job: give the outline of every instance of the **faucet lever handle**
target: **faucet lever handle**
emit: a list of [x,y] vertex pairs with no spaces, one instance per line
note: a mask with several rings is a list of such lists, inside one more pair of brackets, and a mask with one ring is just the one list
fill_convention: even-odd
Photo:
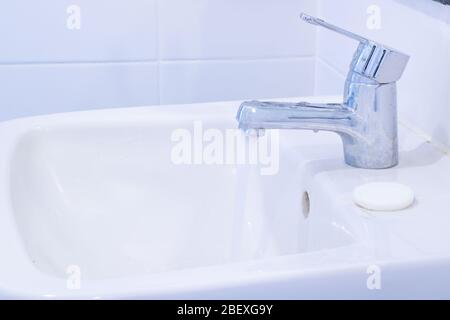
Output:
[[401,77],[409,60],[409,56],[385,45],[376,42],[336,26],[328,23],[321,19],[302,13],[299,17],[304,21],[311,24],[323,27],[360,42],[360,44],[354,56],[351,67],[351,71],[365,77],[376,81],[379,83],[389,83],[398,81]]
[[300,16],[301,19],[306,22],[314,25],[321,26],[325,28],[343,35],[355,40],[356,40],[362,43],[367,43],[370,41],[369,40],[361,36],[354,33],[331,24],[321,19],[308,15],[304,13],[301,13]]

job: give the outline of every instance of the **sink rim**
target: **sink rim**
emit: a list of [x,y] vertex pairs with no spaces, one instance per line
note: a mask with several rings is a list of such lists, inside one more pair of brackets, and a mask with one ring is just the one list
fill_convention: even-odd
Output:
[[[145,121],[142,116],[157,112],[166,117],[173,117],[174,112],[178,112],[186,108],[185,104],[177,106],[163,106],[100,110],[43,116],[13,120],[0,124],[0,196],[0,236],[0,251],[6,252],[5,257],[10,263],[0,265],[0,294],[24,297],[58,298],[135,296],[144,295],[157,297],[158,295],[230,286],[237,282],[246,283],[265,281],[282,277],[298,277],[319,276],[330,271],[338,274],[366,266],[370,263],[405,264],[410,261],[423,263],[427,261],[434,262],[450,261],[450,255],[433,256],[419,255],[404,259],[390,259],[386,256],[367,255],[374,250],[369,239],[362,239],[351,246],[325,250],[340,256],[344,261],[335,260],[334,264],[323,266],[313,264],[306,267],[298,264],[309,259],[319,261],[323,258],[323,251],[312,252],[266,259],[262,261],[237,262],[232,264],[175,271],[156,274],[114,279],[94,280],[87,282],[80,291],[68,291],[65,287],[65,280],[45,275],[35,268],[26,255],[13,217],[11,203],[5,197],[10,194],[9,185],[5,182],[11,165],[10,161],[16,145],[22,135],[30,131],[63,126],[75,123],[92,124],[107,121],[122,123],[133,123]],[[231,102],[223,102],[211,104],[193,105],[193,113],[198,112],[202,113],[213,105],[221,112],[212,112],[207,116],[220,118],[224,117],[233,117],[239,103]],[[367,258],[364,262],[354,258],[354,253],[366,253]],[[203,276],[208,272],[211,277],[205,277],[204,281],[198,281],[199,276]],[[295,268],[290,268],[283,264],[290,261]],[[314,97],[307,100],[324,100],[320,97]],[[192,119],[192,115],[183,115],[187,119]],[[320,179],[328,179],[327,175],[321,175]],[[216,279],[217,273],[222,275],[222,279]],[[154,286],[158,277],[159,281],[159,286]],[[5,277],[9,273],[17,276]],[[133,286],[140,289],[127,289]],[[332,96],[330,102],[337,100]],[[360,219],[367,219],[363,214]],[[176,278],[180,283],[173,283]],[[28,284],[33,283],[33,290]],[[255,270],[260,270],[255,276]]]
[[[15,153],[17,144],[27,135],[35,131],[41,131],[56,130],[78,125],[98,127],[103,124],[124,126],[128,124],[147,124],[153,114],[158,113],[158,119],[164,118],[173,119],[175,111],[179,121],[192,120],[196,115],[180,113],[178,112],[187,106],[176,105],[169,107],[154,106],[123,109],[111,109],[49,115],[12,120],[0,124],[0,133],[2,140],[0,162],[0,197],[4,198],[0,205],[0,212],[11,213],[0,215],[0,230],[5,229],[9,232],[2,232],[0,237],[8,241],[9,245],[2,248],[7,254],[6,260],[15,262],[0,268],[4,268],[0,274],[17,273],[22,274],[23,281],[16,281],[12,276],[5,279],[0,275],[0,291],[16,291],[18,295],[26,296],[31,294],[41,296],[48,295],[44,286],[39,289],[30,290],[26,285],[17,285],[17,283],[45,283],[55,291],[49,295],[62,296],[78,296],[77,292],[68,292],[65,288],[65,279],[58,278],[44,273],[36,268],[28,257],[21,235],[14,217],[11,201],[6,196],[11,194],[11,187],[5,178],[7,177],[12,165],[11,160]],[[230,119],[230,123],[234,123],[234,114],[239,103],[215,103],[216,108],[209,106],[210,112],[205,114],[205,105],[194,105],[193,109],[198,109],[203,118],[223,120],[225,116]],[[137,277],[139,282],[146,278],[154,284],[156,277],[161,277],[161,272],[156,274],[140,275],[109,279],[90,280],[85,286],[91,288],[83,291],[84,293],[96,290],[98,283],[119,283]],[[195,273],[195,270],[217,268],[226,271],[230,266],[248,263],[258,265],[261,261],[253,260],[237,262],[224,265],[169,271],[163,274],[170,274],[183,273],[190,270]],[[263,261],[276,261],[284,256],[267,258]],[[108,294],[107,290],[102,294]]]

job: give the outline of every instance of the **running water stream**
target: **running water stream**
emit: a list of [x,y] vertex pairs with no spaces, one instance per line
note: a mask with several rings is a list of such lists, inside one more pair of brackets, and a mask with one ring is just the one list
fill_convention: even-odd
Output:
[[[264,206],[263,179],[261,172],[261,168],[259,162],[248,161],[249,157],[245,163],[236,165],[236,198],[234,217],[232,253],[232,259],[236,261],[261,258],[268,254],[269,248],[270,236],[267,230]],[[253,147],[257,147],[259,136],[254,134],[247,134],[242,131],[242,139],[244,139],[248,151]]]

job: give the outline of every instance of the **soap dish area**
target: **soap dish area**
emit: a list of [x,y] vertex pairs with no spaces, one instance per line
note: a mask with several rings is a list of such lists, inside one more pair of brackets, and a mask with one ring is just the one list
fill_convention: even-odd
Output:
[[379,212],[395,212],[404,210],[412,206],[415,200],[414,191],[409,186],[395,182],[373,182],[371,183],[364,184],[355,188],[353,192],[353,201],[357,206],[370,211]]

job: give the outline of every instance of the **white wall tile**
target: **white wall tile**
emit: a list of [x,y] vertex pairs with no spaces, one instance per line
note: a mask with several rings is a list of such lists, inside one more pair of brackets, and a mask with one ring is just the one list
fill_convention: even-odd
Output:
[[93,109],[157,104],[159,100],[158,87],[158,66],[154,63],[105,63],[103,64],[68,64],[46,65],[16,65],[0,66],[0,121],[8,120],[13,118],[43,114]]
[[[162,103],[185,103],[197,101],[213,101],[235,99],[313,95],[314,77],[315,29],[301,22],[298,16],[301,11],[316,14],[318,0],[69,0],[5,1],[0,6],[0,71],[1,99],[0,121],[23,116],[99,108],[159,104],[159,82],[161,78]],[[81,29],[77,31],[66,29],[67,6],[77,4],[81,10]],[[159,80],[158,74],[160,62],[163,70]],[[186,63],[173,64],[175,59]],[[97,64],[92,62],[110,62]]]
[[[403,77],[398,83],[399,91],[399,104],[400,118],[408,121],[432,136],[438,142],[450,146],[450,24],[447,18],[450,11],[450,7],[426,0],[414,0],[410,1],[398,0],[343,0],[339,1],[329,0],[321,0],[320,11],[319,15],[333,23],[400,50],[410,55],[411,59]],[[318,38],[318,56],[329,64],[342,73],[346,72],[354,47],[352,42],[338,35],[326,30],[320,30]],[[370,30],[366,24],[368,16],[367,9],[370,5],[377,5],[381,10],[381,29]]]
[[[22,0],[2,1],[0,5],[0,63],[42,62],[93,61],[122,61],[153,60],[157,59],[157,29],[156,0],[42,0],[38,1]],[[69,6],[75,4],[81,8],[81,30],[69,30],[66,25],[69,16],[66,11]]]
[[311,0],[179,0],[159,0],[160,55],[162,59],[211,59],[268,57],[295,56],[310,56],[315,54],[315,32],[299,20],[299,13],[303,11],[316,13],[317,0]]
[[315,95],[343,95],[344,91],[344,87],[346,75],[340,72],[334,67],[330,65],[319,57],[317,57],[315,67]]
[[299,58],[297,59],[228,61],[215,61],[165,62],[160,65],[160,96],[162,104],[184,103],[233,100],[253,98],[277,98],[295,96],[312,95],[314,88],[314,58]]

